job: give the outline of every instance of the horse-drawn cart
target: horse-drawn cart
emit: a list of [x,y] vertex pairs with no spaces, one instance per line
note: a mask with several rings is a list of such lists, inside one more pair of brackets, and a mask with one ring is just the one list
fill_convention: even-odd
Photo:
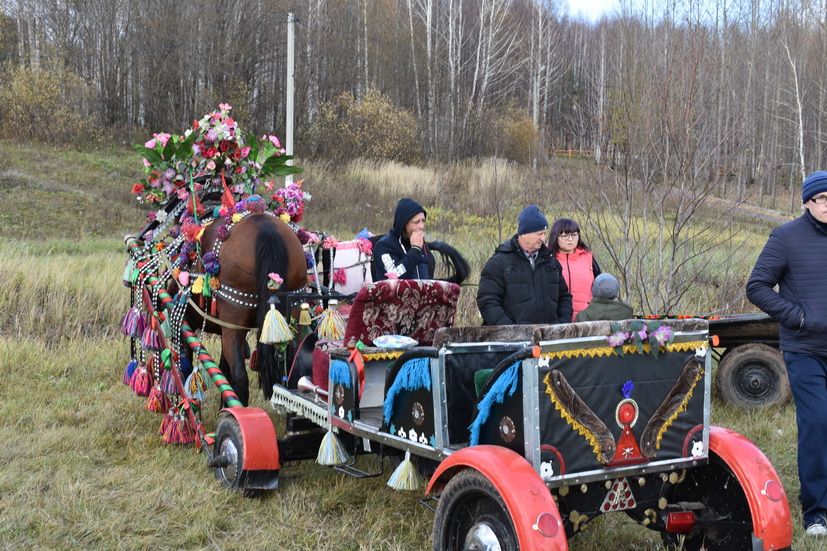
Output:
[[[397,464],[387,484],[397,490],[415,490],[427,483],[425,493],[436,500],[433,549],[568,549],[568,540],[599,514],[621,512],[661,535],[667,544],[689,549],[785,549],[791,546],[792,527],[786,494],[772,465],[755,445],[736,433],[710,424],[711,351],[709,322],[697,319],[579,323],[544,326],[453,327],[460,286],[446,281],[389,280],[361,285],[347,312],[333,309],[331,298],[344,298],[322,285],[330,275],[316,265],[319,253],[335,247],[335,241],[299,228],[304,198],[299,184],[273,191],[264,176],[292,172],[274,136],[245,146],[225,104],[203,118],[184,136],[157,135],[141,149],[150,176],[134,188],[145,201],[167,201],[138,236],[125,237],[130,259],[123,275],[132,299],[121,328],[131,339],[131,357],[122,380],[146,400],[146,409],[164,414],[160,429],[165,443],[193,444],[206,452],[208,465],[226,487],[251,494],[277,488],[282,463],[310,459],[356,477],[378,475],[355,458],[369,453]],[[276,432],[270,412],[248,405],[248,368],[256,371],[266,398],[286,422],[284,434]],[[200,414],[209,382],[219,391],[222,409],[214,433],[205,428]],[[221,357],[216,363],[199,338],[202,332],[221,334]],[[358,241],[350,249],[369,255],[369,242]],[[259,333],[252,353],[246,337],[251,328]],[[339,284],[351,279],[341,268]]]

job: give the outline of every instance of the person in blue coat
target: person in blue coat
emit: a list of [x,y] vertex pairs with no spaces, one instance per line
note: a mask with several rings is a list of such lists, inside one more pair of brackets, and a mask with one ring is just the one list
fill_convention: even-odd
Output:
[[827,292],[824,284],[827,271],[827,171],[817,171],[806,178],[802,187],[803,215],[773,230],[757,260],[746,287],[748,299],[779,324],[780,343],[795,403],[798,432],[798,472],[801,486],[800,497],[806,534],[813,537],[827,537],[827,417]]
[[425,224],[427,212],[419,203],[409,198],[401,198],[398,203],[395,210],[393,225],[389,232],[376,242],[373,248],[373,262],[372,269],[374,282],[390,278],[409,279],[433,279],[435,260],[425,244]]

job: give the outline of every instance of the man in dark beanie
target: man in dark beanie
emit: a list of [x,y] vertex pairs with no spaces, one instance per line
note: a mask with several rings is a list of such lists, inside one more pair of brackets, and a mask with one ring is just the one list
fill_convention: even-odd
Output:
[[426,247],[424,230],[427,213],[420,204],[409,198],[401,198],[398,203],[395,210],[393,225],[389,232],[376,243],[373,249],[373,258],[372,273],[374,282],[390,278],[409,279],[432,279],[435,266],[435,260]]
[[633,309],[617,298],[619,291],[619,284],[616,278],[610,274],[602,273],[596,277],[592,285],[592,299],[587,308],[577,314],[575,321],[623,320],[633,318]]
[[518,215],[517,234],[497,247],[494,254],[487,262],[482,270],[477,297],[477,304],[485,325],[530,324],[569,322],[572,316],[572,300],[563,276],[561,267],[546,245],[548,221],[536,205],[529,205]]
[[798,432],[798,471],[801,487],[800,498],[806,535],[814,537],[827,536],[827,454],[824,449],[827,438],[827,322],[827,295],[824,284],[827,267],[827,171],[818,171],[805,178],[802,189],[803,215],[773,230],[757,260],[746,287],[748,299],[778,323],[780,342],[795,403]]

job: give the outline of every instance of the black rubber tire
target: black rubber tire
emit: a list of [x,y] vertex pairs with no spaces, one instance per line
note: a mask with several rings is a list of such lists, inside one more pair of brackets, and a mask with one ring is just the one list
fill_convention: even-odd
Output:
[[432,539],[434,551],[451,551],[463,549],[466,537],[473,526],[479,523],[485,523],[497,537],[502,551],[514,551],[518,549],[516,533],[507,508],[502,498],[489,480],[477,471],[470,469],[465,469],[453,477],[446,486],[440,497],[435,517]]
[[222,414],[219,419],[214,443],[213,454],[218,457],[223,452],[234,452],[235,459],[226,467],[214,467],[214,472],[217,479],[227,488],[236,491],[243,489],[243,476],[242,467],[244,463],[243,450],[243,437],[237,421],[230,415]]
[[[746,496],[738,480],[726,464],[715,453],[710,453],[708,465],[701,467],[689,469],[683,482],[673,487],[668,495],[668,503],[673,504],[680,502],[700,503],[706,506],[705,510],[695,512],[699,520],[693,533],[684,536],[660,532],[666,549],[688,551],[731,551],[752,549],[752,516]],[[711,524],[705,525],[702,521],[713,521],[717,519],[729,524],[718,526]],[[744,529],[735,529],[731,524],[741,524]]]
[[750,409],[785,404],[791,400],[791,391],[782,352],[767,345],[754,343],[739,346],[728,351],[719,362],[715,378],[718,395],[722,401],[737,406]]

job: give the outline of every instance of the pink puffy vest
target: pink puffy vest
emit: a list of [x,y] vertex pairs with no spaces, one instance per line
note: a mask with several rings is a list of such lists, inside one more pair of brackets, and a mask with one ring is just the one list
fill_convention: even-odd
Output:
[[592,298],[591,290],[594,279],[592,253],[578,247],[574,252],[567,254],[558,251],[555,256],[562,266],[563,275],[572,296],[573,308],[572,322],[577,314],[588,306]]

